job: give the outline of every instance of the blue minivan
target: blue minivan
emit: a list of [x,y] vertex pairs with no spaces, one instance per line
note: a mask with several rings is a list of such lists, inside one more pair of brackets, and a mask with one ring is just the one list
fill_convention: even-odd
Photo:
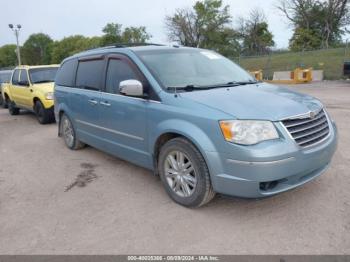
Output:
[[153,171],[159,175],[167,193],[175,202],[188,207],[198,207],[210,201],[216,193],[247,198],[256,198],[270,196],[298,187],[322,174],[329,166],[337,145],[337,130],[335,124],[320,101],[312,97],[270,84],[258,82],[248,73],[230,60],[210,50],[173,46],[146,45],[140,46],[128,46],[118,45],[83,52],[63,60],[55,81],[55,115],[59,125],[59,134],[69,149],[80,149],[86,144]]

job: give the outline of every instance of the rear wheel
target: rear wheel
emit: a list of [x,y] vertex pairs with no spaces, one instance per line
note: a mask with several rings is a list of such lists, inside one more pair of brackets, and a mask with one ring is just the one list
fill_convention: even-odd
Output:
[[12,101],[8,99],[7,98],[7,103],[10,115],[18,115],[20,111],[20,109],[16,107],[15,103]]
[[42,103],[38,100],[37,100],[35,104],[34,109],[35,113],[40,124],[46,124],[50,123],[54,121],[54,117],[53,110],[51,109],[45,109]]
[[205,161],[203,157],[196,147],[189,141],[183,138],[176,138],[169,141],[162,147],[159,155],[158,170],[163,184],[169,196],[176,202],[187,207],[199,207],[209,202],[215,195],[211,183],[209,171]]
[[3,106],[4,102],[5,102],[1,93],[0,94],[0,106]]
[[73,150],[77,150],[82,148],[86,145],[77,139],[75,130],[71,121],[64,113],[61,117],[60,122],[60,127],[59,125],[60,131],[61,132],[59,132],[62,136],[67,147]]

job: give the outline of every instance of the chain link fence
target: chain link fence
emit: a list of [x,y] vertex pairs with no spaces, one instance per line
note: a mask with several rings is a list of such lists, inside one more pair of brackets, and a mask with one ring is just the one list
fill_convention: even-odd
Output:
[[343,67],[344,61],[350,61],[350,55],[347,47],[342,48],[328,49],[310,51],[296,52],[275,52],[268,55],[260,56],[244,56],[234,57],[233,60],[244,68],[249,71],[254,71],[263,70],[263,78],[267,80],[272,80],[274,72],[279,71],[291,71],[299,67],[302,68],[312,68],[315,70],[323,70],[324,74],[324,79],[329,80],[334,80],[343,78]]

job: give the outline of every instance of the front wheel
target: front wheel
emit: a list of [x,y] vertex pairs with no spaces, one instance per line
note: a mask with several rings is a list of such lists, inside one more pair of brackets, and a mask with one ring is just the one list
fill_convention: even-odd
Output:
[[168,195],[176,202],[187,207],[199,207],[209,202],[215,195],[211,183],[209,171],[205,161],[203,157],[196,147],[189,141],[183,138],[176,138],[169,141],[162,147],[159,155],[158,168],[159,174]]
[[60,120],[60,126],[59,124],[60,131],[59,133],[61,134],[67,147],[73,150],[76,150],[84,147],[86,145],[77,139],[75,130],[71,121],[65,114],[63,114]]
[[54,121],[54,114],[52,109],[45,109],[42,103],[38,100],[37,100],[35,104],[34,109],[35,113],[40,124],[46,124],[50,123]]

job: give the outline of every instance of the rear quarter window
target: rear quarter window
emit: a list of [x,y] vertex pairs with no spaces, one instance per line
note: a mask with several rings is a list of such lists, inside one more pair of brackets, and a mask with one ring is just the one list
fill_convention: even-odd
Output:
[[72,59],[63,63],[58,71],[56,76],[55,81],[56,84],[61,86],[74,87],[74,85],[76,70],[78,61],[76,59]]

